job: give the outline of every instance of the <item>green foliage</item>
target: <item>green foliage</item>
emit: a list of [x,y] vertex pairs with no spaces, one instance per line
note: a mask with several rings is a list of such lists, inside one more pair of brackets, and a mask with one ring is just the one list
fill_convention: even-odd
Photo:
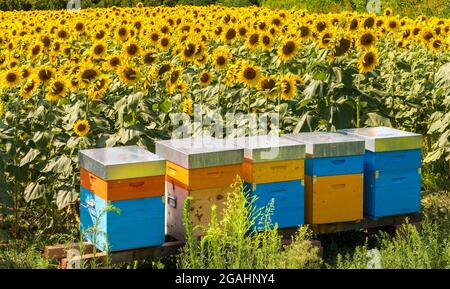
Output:
[[[209,228],[193,228],[190,217],[190,210],[191,198],[187,199],[184,209],[184,218],[187,242],[179,257],[179,267],[186,269],[196,269],[203,268],[222,269],[226,268],[233,269],[302,268],[317,268],[321,266],[321,262],[317,254],[317,248],[312,248],[308,240],[311,236],[306,227],[302,227],[294,238],[292,244],[283,248],[276,226],[271,230],[270,216],[264,217],[266,230],[261,232],[250,232],[257,217],[263,212],[270,214],[273,208],[266,210],[255,210],[252,205],[254,201],[244,190],[242,181],[238,178],[232,186],[232,190],[227,197],[227,202],[223,214],[222,220],[218,221],[215,206],[211,212],[211,222]],[[200,240],[194,237],[193,230],[199,230],[205,234]]]
[[0,269],[50,269],[55,268],[58,266],[49,260],[43,257],[42,251],[32,242],[29,240],[11,240],[8,244],[4,245],[0,244]]
[[[395,237],[391,238],[387,233],[381,233],[378,237],[378,246],[375,246],[379,253],[382,268],[406,268],[410,269],[437,268],[449,268],[450,264],[450,257],[448,253],[450,250],[450,234],[449,227],[432,221],[426,218],[422,223],[420,231],[414,225],[407,223],[397,230]],[[337,268],[350,268],[365,269],[372,260],[369,253],[369,248],[366,243],[364,246],[360,246],[356,248],[353,254],[339,255],[337,259]]]

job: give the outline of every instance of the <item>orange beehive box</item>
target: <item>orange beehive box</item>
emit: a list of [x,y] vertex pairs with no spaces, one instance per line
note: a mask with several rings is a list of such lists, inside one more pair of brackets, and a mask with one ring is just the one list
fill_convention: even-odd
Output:
[[363,217],[363,174],[351,174],[349,175],[342,175],[317,177],[305,176],[305,223],[312,224],[321,224],[361,220]]
[[257,163],[253,163],[251,160],[245,159],[242,166],[242,177],[246,182],[251,183],[263,184],[264,183],[280,182],[296,180],[304,180],[304,159],[295,160],[277,161],[273,162]]
[[81,186],[105,200],[113,201],[126,200],[159,196],[163,196],[165,192],[165,175],[147,177],[113,180],[106,181],[88,171],[81,167],[80,176]]
[[187,169],[171,162],[167,161],[166,168],[167,182],[177,181],[183,187],[188,190],[199,190],[217,188],[226,187],[233,183],[237,175],[240,175],[242,167],[241,164],[210,167],[194,169]]

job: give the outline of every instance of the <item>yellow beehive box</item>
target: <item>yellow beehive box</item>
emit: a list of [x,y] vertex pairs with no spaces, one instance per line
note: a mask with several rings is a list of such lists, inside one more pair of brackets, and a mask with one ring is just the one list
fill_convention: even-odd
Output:
[[279,161],[263,163],[253,163],[249,160],[246,159],[242,166],[242,177],[245,182],[258,184],[289,181],[296,180],[304,180],[304,160],[295,160]]
[[349,175],[325,176],[319,177],[305,176],[305,223],[310,224],[321,224],[343,222],[361,220],[363,217],[363,174],[351,174]]

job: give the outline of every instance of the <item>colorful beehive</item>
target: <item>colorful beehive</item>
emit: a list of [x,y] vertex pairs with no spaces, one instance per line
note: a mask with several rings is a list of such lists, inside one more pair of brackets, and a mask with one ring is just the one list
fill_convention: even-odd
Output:
[[306,144],[305,175],[305,223],[314,224],[320,224],[342,222],[359,220],[363,218],[363,179],[364,143],[361,139],[336,133],[320,132],[306,133],[284,135],[284,137]]
[[381,217],[405,214],[419,212],[421,207],[420,203],[421,179],[420,173],[422,153],[421,149],[422,145],[422,135],[385,127],[373,127],[369,128],[350,129],[339,131],[345,134],[360,137],[365,141],[366,147],[366,151],[364,163],[365,178],[364,189],[364,212],[365,216],[371,219],[376,219]]
[[[167,233],[180,240],[185,240],[185,229],[183,216],[184,201],[188,195],[192,197],[190,212],[191,221],[195,225],[209,226],[211,216],[211,205],[216,204],[218,217],[220,217],[230,186],[241,172],[243,156],[243,149],[227,141],[209,137],[195,137],[197,138],[176,139],[156,142],[156,153],[167,160],[166,170],[167,202]],[[198,230],[195,235],[200,236]]]
[[80,198],[80,229],[87,239],[95,244],[101,251],[117,251],[147,247],[159,246],[165,242],[165,213],[164,209],[165,173],[165,160],[147,151],[136,146],[85,150],[79,151],[81,189]]
[[242,177],[245,182],[245,186],[249,193],[250,197],[255,197],[253,204],[255,211],[261,213],[255,221],[253,228],[257,230],[264,230],[265,209],[273,199],[274,208],[271,218],[272,225],[277,224],[279,228],[286,228],[299,226],[304,223],[304,167],[305,145],[288,139],[265,135],[239,138],[235,139],[235,143],[239,146],[244,148],[244,161],[242,167]]

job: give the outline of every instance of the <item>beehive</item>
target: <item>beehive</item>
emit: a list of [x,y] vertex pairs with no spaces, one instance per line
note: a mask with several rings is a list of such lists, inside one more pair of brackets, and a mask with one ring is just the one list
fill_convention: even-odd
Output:
[[305,223],[314,224],[320,224],[342,222],[359,220],[363,218],[363,181],[364,141],[355,137],[351,137],[336,133],[323,132],[291,134],[283,136],[284,137],[306,144],[305,175]]
[[266,207],[273,201],[274,206],[271,218],[271,225],[277,224],[279,228],[286,228],[300,226],[304,221],[304,167],[305,145],[294,141],[276,136],[263,135],[259,136],[244,137],[235,139],[235,143],[239,146],[244,148],[244,161],[242,167],[242,177],[245,182],[245,187],[249,192],[249,197],[257,199],[253,202],[253,206],[256,211],[261,213],[255,221],[253,228],[257,230],[263,230],[266,226],[264,222]]
[[405,214],[419,212],[421,207],[420,202],[421,180],[420,172],[422,153],[421,149],[422,143],[422,135],[385,127],[373,127],[371,128],[364,128],[343,130],[339,132],[346,134],[359,137],[365,141],[365,146],[366,152],[364,162],[364,172],[365,176],[364,189],[364,212],[365,216],[371,219],[377,219],[381,217]]
[[[79,152],[81,188],[80,199],[80,229],[87,239],[92,242],[102,251],[117,251],[147,247],[158,246],[164,243],[165,235],[164,225],[165,221],[164,202],[164,188],[165,160],[147,151],[136,146],[83,150]],[[112,206],[115,210],[109,210]]]
[[[176,139],[156,142],[156,153],[167,160],[166,170],[167,174],[166,179],[167,217],[167,233],[180,240],[184,240],[185,235],[183,216],[184,201],[188,195],[192,197],[190,216],[193,224],[209,225],[212,203],[218,207],[218,218],[227,196],[229,187],[241,173],[243,157],[243,149],[228,141],[209,137],[194,137],[196,138]],[[197,230],[196,234],[200,235]]]

